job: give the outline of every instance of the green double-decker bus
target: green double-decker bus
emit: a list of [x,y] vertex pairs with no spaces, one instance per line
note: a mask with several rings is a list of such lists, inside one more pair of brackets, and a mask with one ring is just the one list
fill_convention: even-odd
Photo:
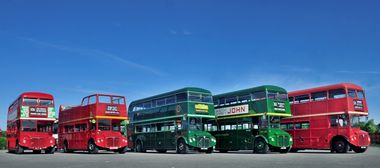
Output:
[[209,133],[203,130],[203,124],[209,119],[215,118],[214,109],[211,92],[200,88],[188,87],[182,89],[154,96],[131,102],[129,109],[129,115],[130,119],[128,127],[128,133],[130,148],[138,152],[144,152],[147,150],[155,150],[159,152],[165,152],[168,150],[174,150],[178,153],[184,154],[189,152],[190,149],[201,151],[211,154],[216,144],[216,139]]
[[266,85],[264,86],[256,87],[217,95],[213,96],[216,118],[208,120],[208,123],[204,124],[204,129],[210,132],[217,140],[216,150],[223,152],[242,150],[253,150],[254,153],[266,153],[269,151],[275,151],[283,153],[287,153],[290,149],[292,145],[292,137],[286,132],[280,129],[280,121],[281,117],[286,117],[291,116],[290,107],[286,90],[276,86]]

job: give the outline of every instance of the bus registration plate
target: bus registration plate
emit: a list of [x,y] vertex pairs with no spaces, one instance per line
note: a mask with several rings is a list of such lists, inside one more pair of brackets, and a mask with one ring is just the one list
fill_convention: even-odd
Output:
[[281,149],[286,149],[286,147],[281,147]]
[[118,147],[110,147],[111,150],[118,149]]

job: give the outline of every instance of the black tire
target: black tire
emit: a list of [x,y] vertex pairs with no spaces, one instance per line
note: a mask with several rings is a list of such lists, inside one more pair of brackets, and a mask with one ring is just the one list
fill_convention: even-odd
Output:
[[45,154],[54,154],[55,150],[55,147],[51,147],[45,150]]
[[278,151],[282,154],[285,154],[289,152],[290,150],[290,148],[285,148],[287,149],[281,149]]
[[117,153],[118,152],[120,154],[125,154],[127,151],[127,147],[125,147],[118,149]]
[[290,151],[288,152],[294,153],[298,152],[298,149],[290,149]]
[[222,149],[218,151],[221,153],[227,153],[229,151],[227,150]]
[[346,141],[342,139],[337,139],[339,140],[335,140],[333,144],[333,150],[337,153],[347,153],[349,147],[347,142]]
[[255,140],[254,147],[254,152],[260,154],[264,154],[268,153],[268,150],[269,148],[267,144],[264,139],[260,138],[259,138]]
[[206,152],[208,154],[214,153],[213,152],[213,147],[211,147],[207,149]]
[[96,144],[95,144],[93,140],[90,140],[88,143],[88,152],[91,154],[97,154],[99,151],[99,149]]
[[69,149],[67,141],[66,142],[65,140],[63,149],[64,153],[70,153],[73,151]]
[[41,154],[41,150],[33,150],[33,153],[36,154]]
[[165,149],[157,149],[155,150],[159,153],[166,153],[168,151]]
[[139,139],[136,143],[136,147],[135,151],[138,152],[143,153],[141,152],[145,152],[145,149],[144,149],[142,144],[140,140]]
[[183,139],[179,139],[177,142],[177,148],[176,152],[179,154],[187,154],[189,149],[188,148],[188,147],[184,140]]
[[369,147],[364,148],[352,146],[352,150],[356,153],[364,153],[367,149]]
[[17,142],[15,152],[16,154],[20,154],[24,153],[24,151],[23,147],[20,146],[18,141],[17,140],[16,144]]

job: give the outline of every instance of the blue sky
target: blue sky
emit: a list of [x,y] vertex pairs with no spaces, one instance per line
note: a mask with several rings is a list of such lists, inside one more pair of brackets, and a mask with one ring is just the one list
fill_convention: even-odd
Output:
[[341,82],[352,82],[365,87],[369,106],[370,116],[380,122],[380,65],[380,18],[379,1],[322,0],[308,1],[259,0],[233,1],[184,0],[118,1],[53,1],[1,0],[0,5],[0,73],[1,77],[0,128],[5,129],[7,106],[23,91],[39,91],[51,93],[56,97],[56,107],[60,104],[79,104],[82,97],[96,92],[126,95],[128,101],[188,86],[207,88],[215,94],[265,84],[278,85],[291,90]]

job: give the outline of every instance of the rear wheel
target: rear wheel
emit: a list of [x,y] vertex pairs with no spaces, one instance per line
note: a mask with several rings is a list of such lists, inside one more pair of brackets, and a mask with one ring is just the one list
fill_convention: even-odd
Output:
[[352,146],[352,150],[357,153],[364,153],[367,149],[369,147],[364,148]]
[[268,151],[268,146],[266,142],[263,140],[265,139],[259,138],[256,140],[255,141],[254,148],[254,152],[260,154],[266,154]]
[[98,153],[99,149],[98,148],[94,142],[93,140],[90,140],[88,144],[88,151],[90,154],[94,154]]
[[348,145],[346,141],[341,139],[337,139],[339,140],[334,141],[333,150],[337,153],[347,153],[349,145],[348,147]]
[[188,147],[184,140],[183,139],[179,139],[177,143],[177,153],[182,154],[187,154],[188,152]]
[[16,154],[20,154],[24,153],[24,151],[23,146],[22,148],[19,144],[19,142],[15,142],[17,143],[16,146],[15,152]]

